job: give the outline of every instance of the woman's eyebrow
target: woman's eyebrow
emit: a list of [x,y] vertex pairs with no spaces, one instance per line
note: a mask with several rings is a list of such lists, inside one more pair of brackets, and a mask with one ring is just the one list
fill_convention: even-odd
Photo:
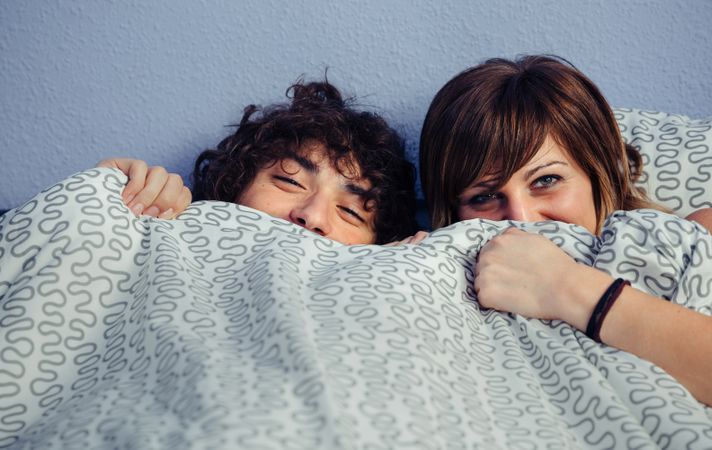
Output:
[[479,188],[481,187],[486,188],[490,188],[495,185],[496,185],[496,182],[493,180],[485,180],[487,181],[482,181],[478,183],[471,187]]
[[564,161],[559,160],[555,160],[540,165],[533,168],[529,170],[525,173],[525,179],[528,179],[537,172],[545,168],[556,165],[569,165]]

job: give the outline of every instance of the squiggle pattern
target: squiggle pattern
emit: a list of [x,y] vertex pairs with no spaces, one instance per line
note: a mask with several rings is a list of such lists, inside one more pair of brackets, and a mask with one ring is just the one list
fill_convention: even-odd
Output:
[[[248,208],[224,203],[198,203],[173,222],[133,217],[119,196],[126,177],[108,169],[95,169],[70,177],[0,219],[0,447],[21,449],[82,448],[408,449],[651,448],[711,448],[712,424],[708,411],[672,378],[658,368],[627,353],[597,344],[564,323],[534,320],[479,309],[472,290],[472,261],[480,247],[506,224],[471,220],[433,233],[421,246],[343,246]],[[710,315],[712,280],[712,237],[694,224],[655,211],[613,214],[599,240],[579,227],[556,223],[516,224],[549,237],[578,260],[630,279],[634,285]]]
[[620,129],[625,141],[637,147],[643,157],[644,173],[640,180],[640,184],[654,200],[661,203],[683,217],[698,209],[712,206],[712,118],[693,120],[685,116],[658,112],[619,108],[614,111]]

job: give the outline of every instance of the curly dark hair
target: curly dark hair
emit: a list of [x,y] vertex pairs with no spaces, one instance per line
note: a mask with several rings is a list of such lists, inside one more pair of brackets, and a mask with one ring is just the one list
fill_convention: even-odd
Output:
[[380,244],[402,239],[415,233],[419,229],[416,221],[415,166],[406,160],[403,139],[376,113],[355,110],[351,106],[353,99],[344,100],[338,89],[326,81],[303,84],[300,80],[285,92],[291,103],[277,104],[262,108],[252,105],[245,107],[243,116],[234,133],[221,141],[217,148],[203,151],[196,160],[193,175],[193,195],[195,200],[218,200],[234,202],[251,183],[260,169],[281,160],[297,156],[304,145],[322,144],[333,167],[343,174],[356,162],[363,179],[370,181],[372,187],[364,197],[366,209],[375,211],[374,220],[376,243]]

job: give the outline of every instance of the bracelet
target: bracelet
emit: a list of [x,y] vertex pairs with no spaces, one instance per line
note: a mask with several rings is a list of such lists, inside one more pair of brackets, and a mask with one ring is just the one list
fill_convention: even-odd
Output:
[[629,281],[618,278],[610,285],[601,297],[595,307],[591,315],[586,328],[586,335],[595,341],[600,343],[600,331],[603,322],[607,314],[621,293],[624,287],[630,285]]

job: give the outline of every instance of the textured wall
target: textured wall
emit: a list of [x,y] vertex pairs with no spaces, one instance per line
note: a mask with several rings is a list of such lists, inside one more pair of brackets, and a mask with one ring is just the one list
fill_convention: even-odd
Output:
[[329,78],[347,94],[358,95],[361,104],[378,110],[406,134],[413,157],[425,109],[437,88],[459,71],[490,56],[513,56],[523,53],[554,53],[568,58],[598,83],[613,105],[654,109],[702,117],[712,115],[712,0],[584,1],[371,0],[356,2],[321,1],[95,0],[4,0],[0,2],[0,209],[16,206],[47,185],[112,155],[135,156],[186,174],[198,150],[214,145],[228,131],[223,127],[238,120],[243,106],[251,102],[264,104],[282,100],[285,88],[301,75],[318,79],[329,66]]

